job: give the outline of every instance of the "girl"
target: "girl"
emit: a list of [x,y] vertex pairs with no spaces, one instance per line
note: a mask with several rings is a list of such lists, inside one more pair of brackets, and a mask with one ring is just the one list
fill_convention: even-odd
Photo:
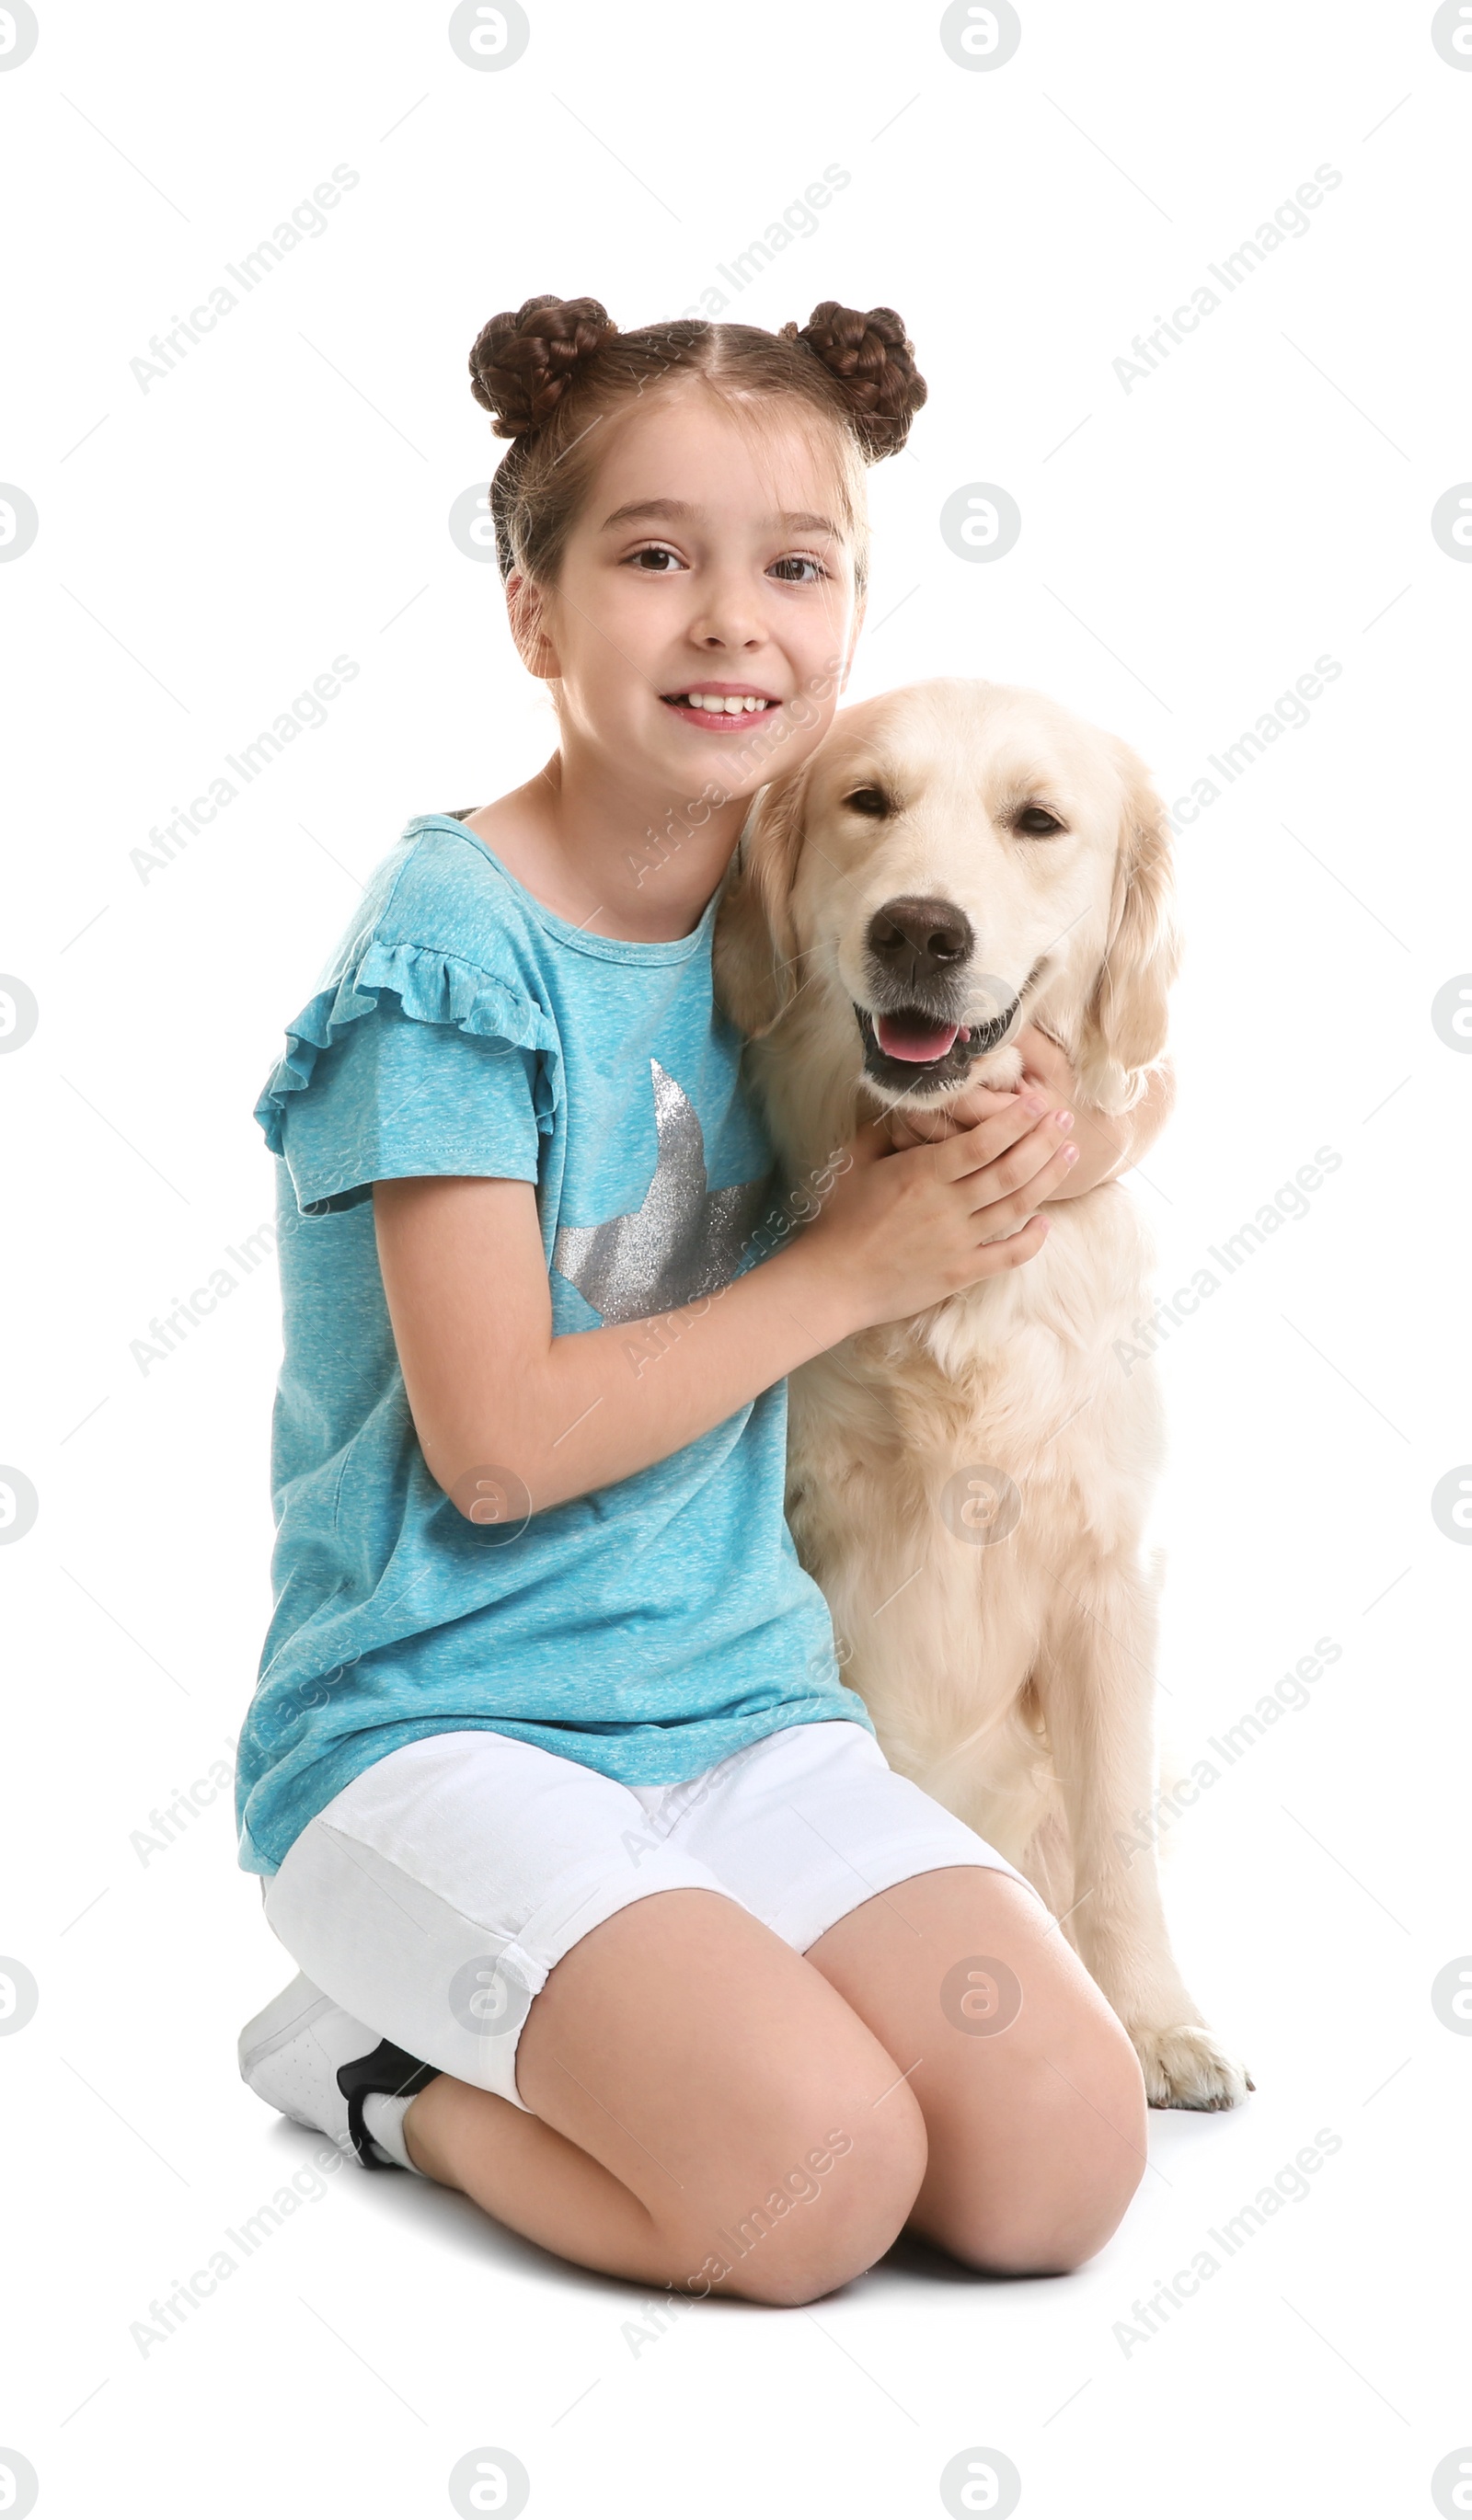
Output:
[[755,791],[820,744],[850,670],[866,582],[865,464],[900,448],[925,390],[897,317],[822,305],[803,331],[688,322],[620,334],[596,300],[538,297],[487,324],[472,351],[473,392],[511,440],[490,500],[514,638],[527,668],[552,687],[560,742],[539,775],[488,806],[414,817],[382,867],[257,1107],[278,1163],[285,1354],[273,1426],[276,1607],[238,1760],[242,1865],[262,1875],[266,1917],[303,1972],[241,2036],[242,2074],[270,2104],[380,2165],[420,2171],[557,2254],[644,2283],[805,2304],[867,2269],[907,2227],[972,2269],[1047,2273],[1076,2268],[1114,2230],[1145,2164],[1144,2090],[1128,2040],[1023,1876],[883,1759],[862,1702],[841,1683],[824,1600],[799,1567],[783,1518],[784,1375],[860,1328],[905,1318],[1040,1249],[1046,1201],[1103,1179],[1128,1153],[1034,1090],[973,1097],[974,1125],[897,1152],[875,1123],[805,1189],[801,1236],[767,1227],[770,1154],[738,1081],[740,1039],[712,1005],[711,939],[722,881]]

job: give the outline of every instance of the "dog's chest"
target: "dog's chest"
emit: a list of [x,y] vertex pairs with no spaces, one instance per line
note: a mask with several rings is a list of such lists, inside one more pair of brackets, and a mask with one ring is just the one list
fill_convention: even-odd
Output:
[[968,1464],[998,1464],[1018,1483],[1038,1479],[1085,1498],[1117,1485],[1119,1459],[1146,1460],[1159,1449],[1159,1390],[1149,1367],[1125,1372],[1119,1354],[1146,1300],[1148,1238],[1125,1192],[1112,1185],[1058,1211],[1047,1244],[1025,1267],[986,1282],[916,1319],[864,1332],[812,1361],[793,1378],[790,1460],[795,1484],[823,1520],[843,1497],[869,1499],[883,1520],[931,1518],[947,1480]]

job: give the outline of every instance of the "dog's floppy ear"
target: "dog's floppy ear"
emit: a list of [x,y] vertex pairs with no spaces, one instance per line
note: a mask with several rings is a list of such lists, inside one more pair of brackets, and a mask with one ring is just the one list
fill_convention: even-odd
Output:
[[790,902],[803,832],[805,776],[801,770],[784,780],[772,782],[759,792],[746,824],[717,920],[712,955],[717,1004],[748,1038],[762,1035],[775,1025],[796,992],[795,965],[799,955]]
[[1146,1070],[1162,1058],[1167,1040],[1169,990],[1175,975],[1180,950],[1167,811],[1138,756],[1121,742],[1115,750],[1125,788],[1107,948],[1097,981],[1083,1018],[1077,1067],[1082,1092],[1099,1109],[1116,1115],[1131,1107],[1147,1092]]

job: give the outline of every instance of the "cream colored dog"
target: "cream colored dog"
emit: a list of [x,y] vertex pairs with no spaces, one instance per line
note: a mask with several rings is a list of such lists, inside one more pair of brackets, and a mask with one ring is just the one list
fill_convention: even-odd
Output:
[[[1127,1190],[1111,1182],[1050,1207],[1051,1231],[1037,1255],[908,1321],[869,1330],[821,1356],[792,1378],[788,1512],[800,1556],[827,1594],[850,1679],[870,1708],[887,1758],[1016,1863],[1042,1893],[1135,2044],[1153,2105],[1225,2108],[1251,2086],[1207,2028],[1173,1960],[1153,1859],[1134,1836],[1154,1790],[1153,1662],[1159,1570],[1141,1567],[1141,1531],[1163,1449],[1162,1400],[1149,1366],[1123,1371],[1112,1350],[1148,1304],[1152,1247]],[[970,1082],[1011,1088],[1022,1074],[1014,1034],[1030,1021],[1060,1044],[1092,1106],[1117,1115],[1138,1100],[1163,1053],[1177,949],[1165,812],[1132,751],[1037,694],[988,683],[942,679],[845,710],[805,769],[759,795],[716,930],[716,993],[752,1044],[749,1066],[789,1179],[805,1179],[880,1104],[933,1107]]]

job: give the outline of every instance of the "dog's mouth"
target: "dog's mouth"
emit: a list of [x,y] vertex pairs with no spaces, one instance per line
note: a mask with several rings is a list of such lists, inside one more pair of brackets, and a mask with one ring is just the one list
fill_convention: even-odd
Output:
[[876,1011],[854,1004],[866,1076],[889,1093],[935,1095],[950,1090],[964,1081],[973,1063],[1002,1046],[1014,1029],[1023,1001],[1042,968],[1039,963],[1030,974],[1026,984],[990,1016],[970,1023],[952,1022],[914,1003]]
[[931,1068],[945,1058],[959,1040],[969,1041],[969,1029],[955,1024],[939,1024],[921,1009],[902,1009],[890,1012],[877,1012],[866,1017],[877,1051],[886,1058]]

